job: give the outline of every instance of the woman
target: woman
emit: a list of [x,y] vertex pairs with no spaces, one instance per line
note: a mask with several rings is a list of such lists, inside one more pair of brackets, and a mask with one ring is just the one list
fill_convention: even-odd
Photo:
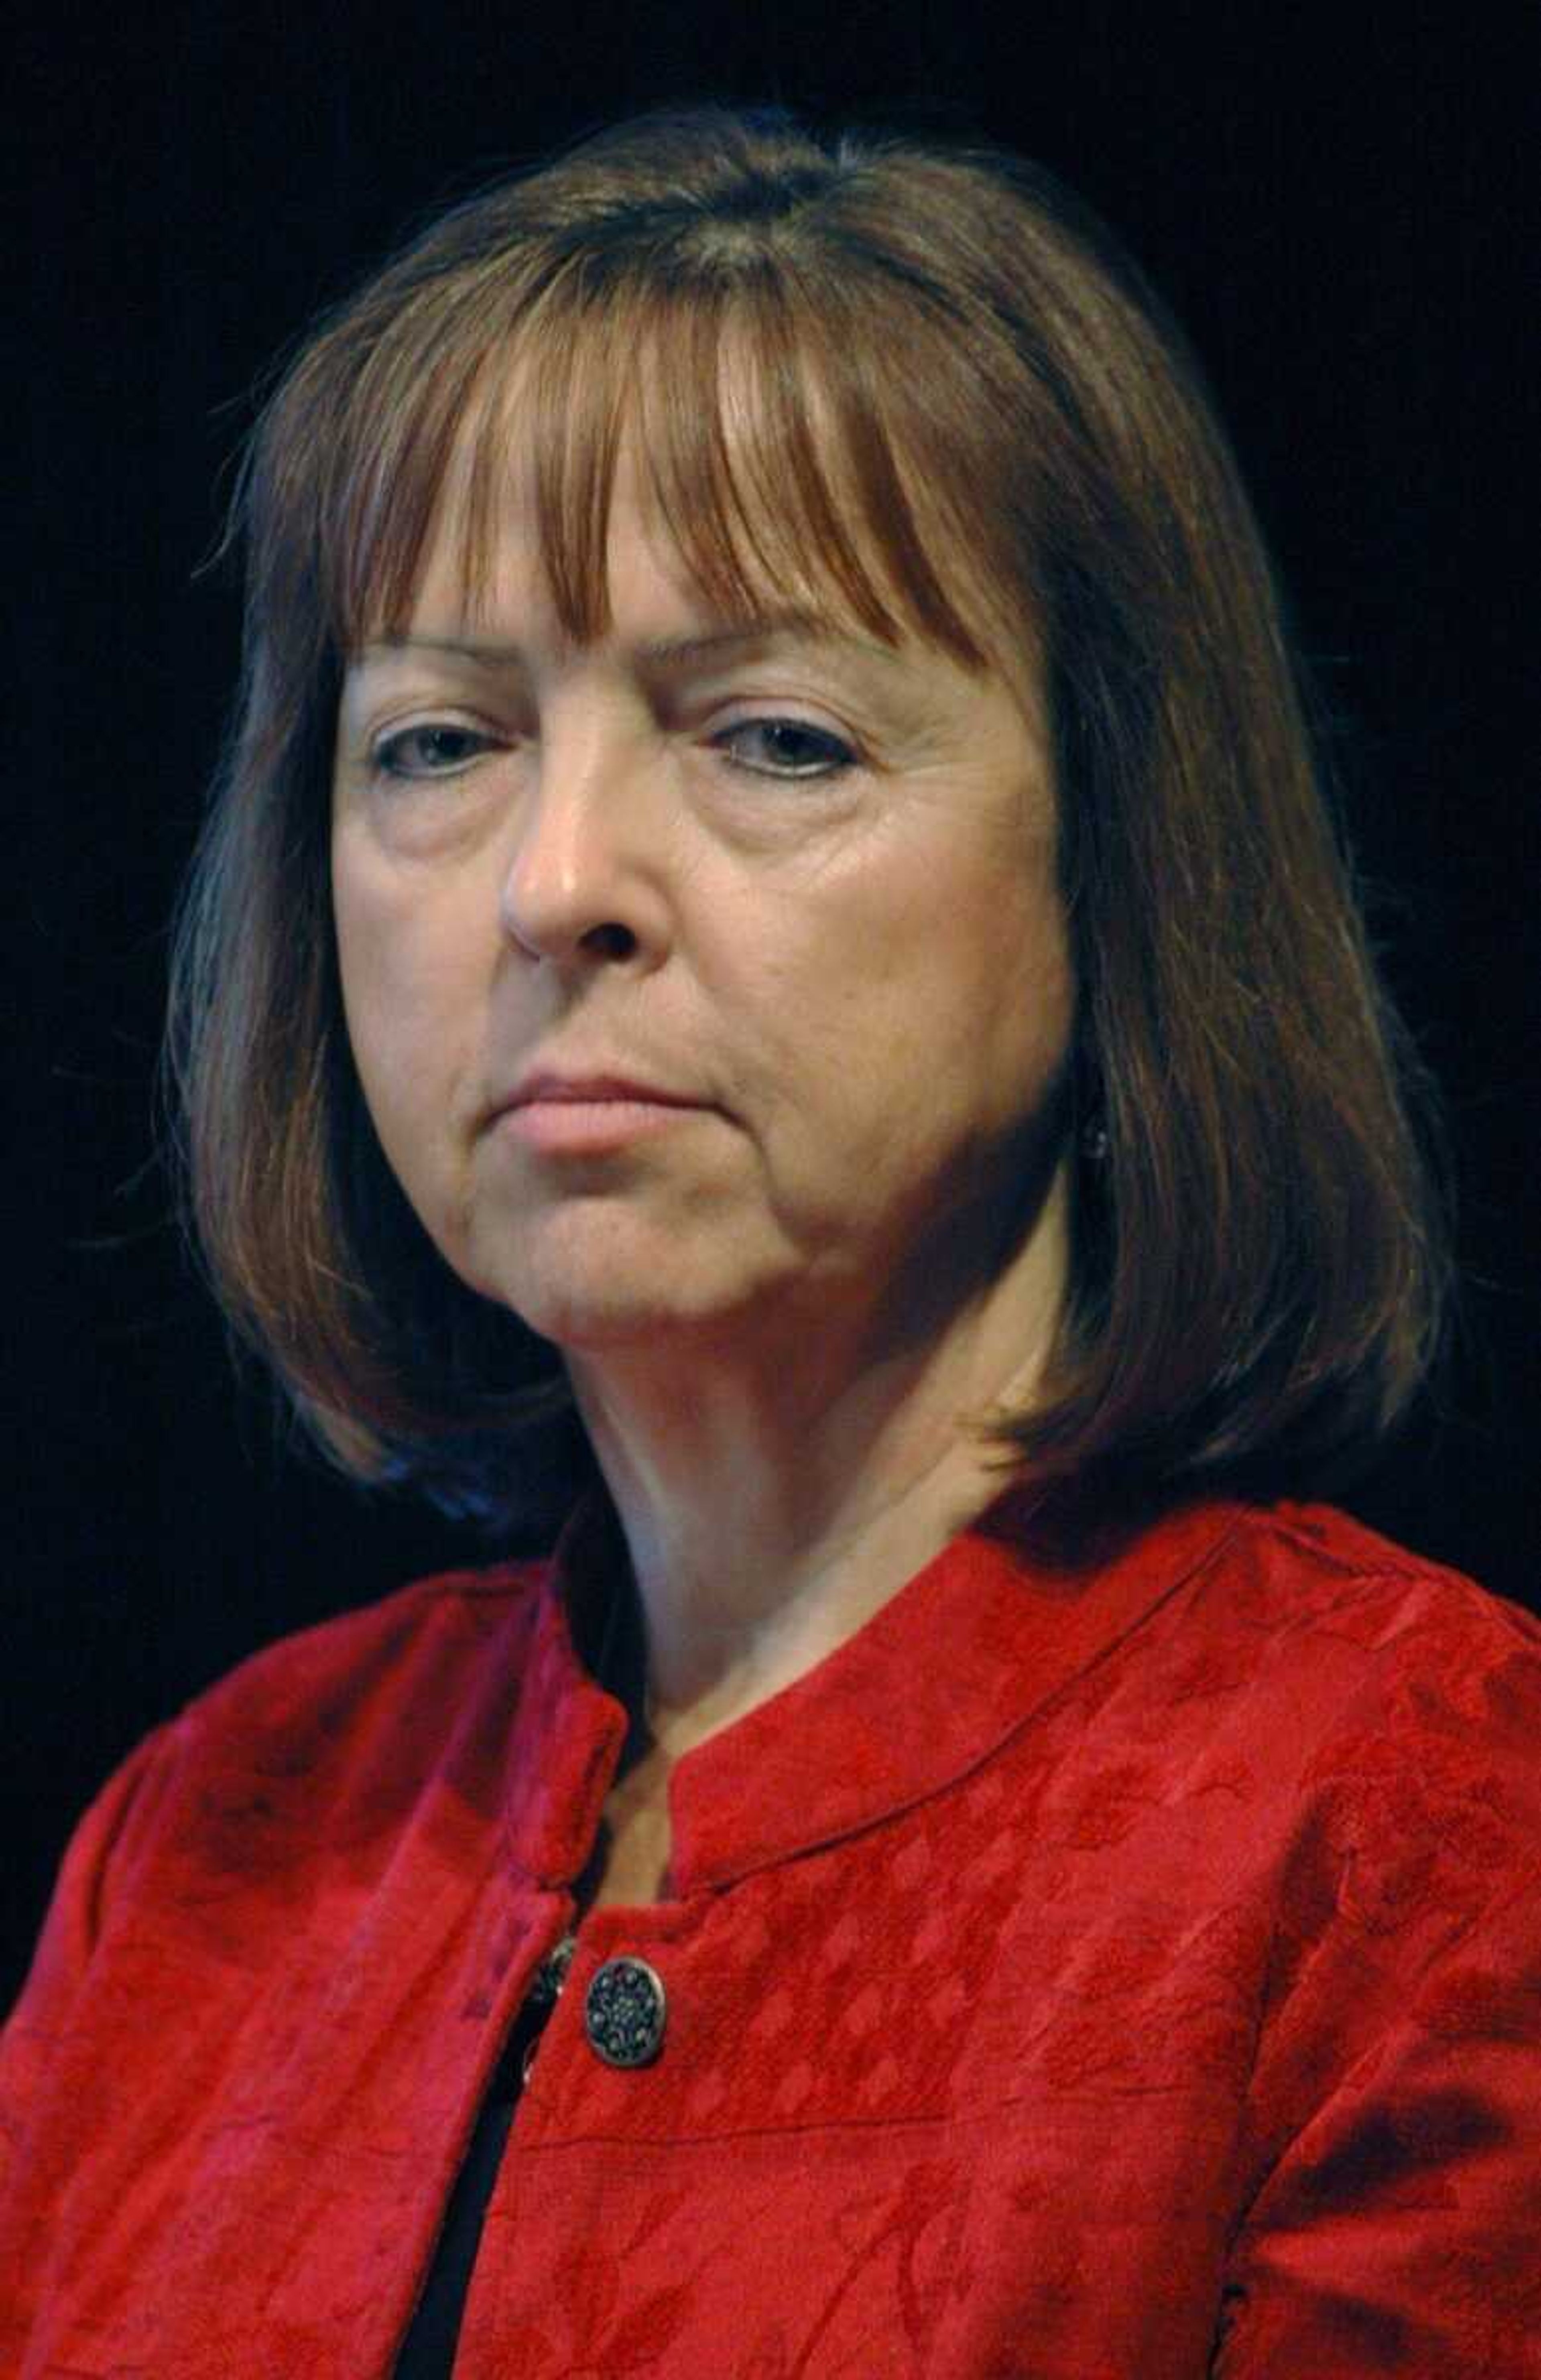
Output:
[[222,1300],[339,1460],[507,1520],[574,1460],[583,1483],[551,1559],[433,1579],[261,1653],[141,1746],[81,1824],[4,2057],[6,2369],[51,2374],[950,2375],[1520,2374],[1535,2361],[1538,1626],[1308,1497],[1406,1408],[1434,1341],[1442,1269],[1384,1011],[1317,782],[1276,597],[1245,500],[1178,334],[1108,237],[1030,167],[987,144],[808,132],[784,114],[698,109],[623,124],[443,218],[313,336],[266,410],[244,492],[251,598],[244,706],[183,921],[173,1025],[197,1228]]

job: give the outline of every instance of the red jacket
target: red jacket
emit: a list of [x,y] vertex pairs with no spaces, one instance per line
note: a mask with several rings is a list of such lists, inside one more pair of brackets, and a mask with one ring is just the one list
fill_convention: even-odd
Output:
[[[689,2380],[1317,2380],[1541,2374],[1541,1623],[1320,1508],[1202,1505],[1168,1518],[1100,1568],[1057,1572],[1026,1557],[1008,1496],[814,1671],[680,1760],[673,1780],[673,1899],[591,1912],[520,2103],[487,2220],[456,2362],[457,2380],[655,2374]],[[437,1578],[261,1653],[140,1747],[82,1822],[0,2065],[0,2369],[23,2380],[371,2380],[390,2373],[486,2080],[538,1965],[566,1930],[625,1726],[575,1656],[563,1598],[588,1556],[575,1527],[552,1562]],[[667,1990],[664,2039],[650,2065],[618,2070],[589,2046],[586,1987],[613,1954],[644,1958]]]

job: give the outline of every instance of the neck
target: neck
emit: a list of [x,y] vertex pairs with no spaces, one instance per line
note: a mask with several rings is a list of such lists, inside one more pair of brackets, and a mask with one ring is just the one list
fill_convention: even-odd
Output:
[[841,1333],[828,1313],[731,1348],[701,1339],[568,1360],[576,1395],[621,1526],[643,1609],[652,1740],[674,1755],[789,1684],[845,1640],[1007,1485],[1001,1451],[982,1446],[968,1426],[992,1407],[1029,1402],[1054,1332],[1064,1259],[1063,1196],[1056,1187],[1010,1268],[922,1339],[874,1348],[872,1317]]

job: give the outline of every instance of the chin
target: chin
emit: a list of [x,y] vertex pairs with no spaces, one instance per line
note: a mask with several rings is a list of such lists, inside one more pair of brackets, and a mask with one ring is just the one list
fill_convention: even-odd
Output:
[[543,1269],[534,1277],[528,1263],[516,1267],[494,1268],[467,1276],[479,1293],[509,1308],[528,1328],[564,1349],[596,1350],[657,1340],[700,1318],[697,1300],[686,1293],[685,1285],[661,1281],[657,1264],[649,1269],[612,1265]]
[[585,1354],[652,1346],[678,1337],[702,1342],[722,1336],[738,1337],[776,1307],[793,1287],[798,1269],[783,1250],[749,1247],[742,1234],[695,1226],[688,1218],[672,1218],[667,1227],[629,1228],[636,1220],[616,1212],[582,1215],[570,1210],[564,1217],[521,1218],[517,1231],[472,1236],[457,1269],[475,1291],[505,1306],[536,1333],[562,1349]]
[[733,1288],[702,1281],[661,1280],[656,1264],[649,1272],[532,1284],[527,1275],[500,1288],[477,1285],[509,1307],[528,1327],[564,1351],[577,1354],[600,1354],[631,1349],[658,1351],[670,1340],[686,1340],[702,1346],[715,1339],[741,1334],[759,1300],[741,1283]]

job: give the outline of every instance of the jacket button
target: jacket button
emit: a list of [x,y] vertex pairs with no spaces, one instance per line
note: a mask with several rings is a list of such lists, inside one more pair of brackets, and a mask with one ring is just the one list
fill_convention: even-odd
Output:
[[628,2069],[645,2066],[657,2056],[663,2037],[666,2008],[664,1986],[655,1971],[641,1959],[623,1956],[605,1961],[592,1978],[586,1996],[585,2022],[588,2043],[599,2057],[613,2067]]

